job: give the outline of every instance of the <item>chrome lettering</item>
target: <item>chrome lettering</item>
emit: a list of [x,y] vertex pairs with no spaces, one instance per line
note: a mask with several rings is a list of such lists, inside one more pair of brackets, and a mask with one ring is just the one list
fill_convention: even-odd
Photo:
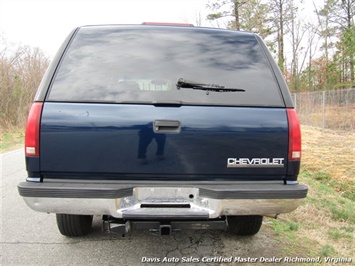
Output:
[[227,167],[230,168],[240,168],[245,167],[243,168],[262,167],[283,167],[284,165],[284,158],[228,158],[227,161]]

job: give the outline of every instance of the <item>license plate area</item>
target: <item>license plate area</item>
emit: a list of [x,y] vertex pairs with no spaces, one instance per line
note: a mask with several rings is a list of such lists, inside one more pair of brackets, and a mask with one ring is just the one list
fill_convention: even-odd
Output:
[[137,187],[133,189],[133,194],[136,200],[143,203],[150,204],[173,204],[173,205],[177,204],[187,208],[188,202],[192,202],[199,197],[199,190],[196,188],[171,187]]

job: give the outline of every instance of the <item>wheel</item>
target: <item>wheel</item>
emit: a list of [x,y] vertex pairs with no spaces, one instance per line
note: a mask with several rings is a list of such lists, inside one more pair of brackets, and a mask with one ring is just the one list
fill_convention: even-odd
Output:
[[262,224],[263,216],[255,215],[251,215],[247,216],[227,216],[228,230],[230,232],[237,235],[242,236],[248,236],[255,235],[260,229]]
[[71,237],[76,237],[83,236],[89,233],[91,230],[92,223],[93,217],[92,215],[82,215],[60,214],[56,214],[57,225],[60,232],[63,235]]

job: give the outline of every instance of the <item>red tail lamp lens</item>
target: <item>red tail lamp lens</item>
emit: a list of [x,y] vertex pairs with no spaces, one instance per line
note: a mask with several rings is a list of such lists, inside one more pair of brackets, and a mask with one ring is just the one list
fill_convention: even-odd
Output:
[[301,158],[301,134],[300,123],[296,112],[295,109],[287,109],[287,113],[289,125],[289,156],[288,154],[289,160],[300,160]]
[[25,155],[27,156],[38,157],[39,155],[39,143],[40,123],[41,115],[43,104],[42,102],[36,102],[32,104],[27,121],[26,127],[25,142]]

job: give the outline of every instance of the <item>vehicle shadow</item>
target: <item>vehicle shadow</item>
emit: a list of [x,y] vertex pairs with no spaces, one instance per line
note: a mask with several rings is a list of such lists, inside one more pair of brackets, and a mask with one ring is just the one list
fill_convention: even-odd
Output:
[[[272,229],[265,224],[257,235],[250,237],[244,237],[232,235],[227,232],[214,230],[189,230],[178,232],[174,232],[170,235],[163,236],[150,233],[147,231],[133,231],[123,237],[119,234],[104,232],[102,229],[102,223],[99,217],[95,217],[93,225],[93,232],[84,237],[66,240],[68,241],[91,242],[97,242],[101,248],[100,256],[105,257],[108,264],[112,259],[112,262],[122,265],[137,265],[151,263],[154,265],[160,263],[171,263],[174,265],[199,265],[208,263],[208,265],[233,265],[239,263],[244,259],[254,259],[258,262],[262,256],[264,258],[277,256],[281,257],[281,248]],[[118,255],[123,252],[124,256]],[[272,262],[267,265],[274,265]]]

